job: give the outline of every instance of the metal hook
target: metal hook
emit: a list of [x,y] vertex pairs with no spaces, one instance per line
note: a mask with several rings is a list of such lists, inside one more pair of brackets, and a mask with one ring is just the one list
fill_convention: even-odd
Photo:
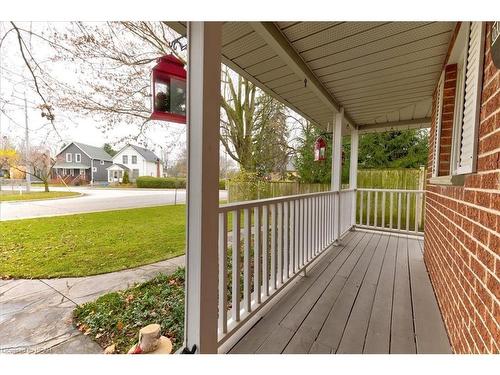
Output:
[[187,49],[187,43],[183,44],[181,41],[181,39],[187,38],[184,36],[180,36],[172,41],[171,44],[171,48],[175,50],[177,50],[178,47],[180,51],[183,51]]

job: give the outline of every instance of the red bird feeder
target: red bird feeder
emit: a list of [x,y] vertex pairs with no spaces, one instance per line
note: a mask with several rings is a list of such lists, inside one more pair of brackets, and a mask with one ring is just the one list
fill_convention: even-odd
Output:
[[320,136],[316,140],[314,144],[314,161],[321,161],[326,160],[326,152],[327,144],[324,138]]
[[152,110],[151,119],[167,121],[186,124],[186,80],[187,74],[182,61],[172,55],[166,55],[159,58],[152,71]]

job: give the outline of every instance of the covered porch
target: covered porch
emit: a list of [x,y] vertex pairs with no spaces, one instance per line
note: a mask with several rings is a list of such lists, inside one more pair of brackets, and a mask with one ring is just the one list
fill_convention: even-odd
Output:
[[130,174],[130,169],[124,165],[115,163],[110,166],[110,167],[106,168],[108,175],[108,182],[113,183],[121,183],[123,180],[124,173],[126,172]]
[[[199,353],[370,353],[450,353],[450,346],[422,257],[424,235],[422,221],[426,193],[422,190],[381,190],[356,188],[359,134],[369,132],[428,127],[432,114],[432,96],[445,60],[455,24],[448,22],[249,22],[170,24],[188,39],[188,147],[189,151],[187,283],[185,331],[185,349]],[[331,191],[224,205],[218,205],[218,177],[220,66],[221,61],[327,133],[333,134]],[[341,189],[341,141],[343,136],[351,137],[349,188]]]

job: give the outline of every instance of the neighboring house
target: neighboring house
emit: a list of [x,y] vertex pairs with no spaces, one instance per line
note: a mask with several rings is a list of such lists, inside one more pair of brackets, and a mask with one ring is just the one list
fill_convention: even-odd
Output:
[[68,183],[84,182],[88,183],[101,182],[107,181],[107,168],[112,165],[112,157],[101,148],[76,142],[71,142],[60,151],[56,157],[57,161],[53,168],[52,177],[55,178],[62,177]]
[[162,177],[164,173],[163,169],[163,165],[158,157],[150,150],[131,144],[126,144],[113,158],[113,164],[107,168],[107,178],[108,182],[121,182],[123,178],[124,173],[128,172],[130,181],[135,181],[140,176]]

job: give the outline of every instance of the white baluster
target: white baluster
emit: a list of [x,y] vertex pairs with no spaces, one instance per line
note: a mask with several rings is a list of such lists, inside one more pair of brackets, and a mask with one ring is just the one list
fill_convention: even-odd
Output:
[[232,240],[232,317],[234,321],[240,321],[240,211],[238,210],[232,211],[233,217]]
[[218,322],[219,330],[223,334],[227,333],[227,241],[227,219],[226,212],[219,213],[219,277],[219,293],[218,298],[219,306],[218,310],[219,316]]

